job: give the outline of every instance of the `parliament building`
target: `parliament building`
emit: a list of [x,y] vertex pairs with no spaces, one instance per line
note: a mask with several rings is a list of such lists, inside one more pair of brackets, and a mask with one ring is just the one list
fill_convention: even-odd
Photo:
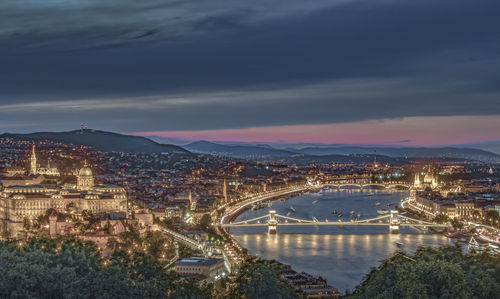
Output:
[[[62,186],[58,184],[38,184],[34,181],[25,180],[23,185],[4,185],[0,192],[0,214],[1,228],[2,232],[8,232],[11,236],[16,237],[23,228],[24,219],[33,220],[40,216],[45,214],[48,209],[55,209],[57,212],[73,214],[76,218],[85,210],[89,211],[93,214],[111,212],[124,212],[127,208],[127,200],[125,188],[114,185],[96,184],[93,173],[90,167],[86,164],[76,172],[76,184],[65,184]],[[51,176],[59,176],[57,169],[47,168],[39,168],[36,159],[35,147],[33,147],[30,160],[29,171],[31,175],[47,174]]]

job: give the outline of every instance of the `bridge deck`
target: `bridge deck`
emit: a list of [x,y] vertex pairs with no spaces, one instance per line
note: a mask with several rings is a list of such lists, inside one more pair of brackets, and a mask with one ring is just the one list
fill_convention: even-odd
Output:
[[[389,223],[374,223],[352,222],[315,222],[281,223],[279,222],[274,225],[281,226],[387,226],[392,225]],[[399,223],[398,226],[417,227],[448,227],[448,224],[432,224],[410,223]],[[219,225],[222,227],[255,227],[268,226],[268,223],[247,223],[245,224],[225,224]]]

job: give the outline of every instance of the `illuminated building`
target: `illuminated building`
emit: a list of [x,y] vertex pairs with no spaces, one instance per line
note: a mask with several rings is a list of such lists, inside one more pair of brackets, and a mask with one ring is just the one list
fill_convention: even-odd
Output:
[[175,263],[175,270],[179,275],[185,276],[216,279],[220,278],[223,274],[224,276],[226,271],[223,259],[208,258],[200,257],[188,257],[190,258],[185,258]]
[[[86,164],[78,172],[76,185],[67,184],[63,186],[57,185],[33,185],[11,186],[5,187],[0,193],[0,217],[2,224],[2,231],[7,231],[13,236],[17,236],[18,232],[22,230],[25,219],[29,220],[33,220],[46,213],[47,209],[53,209],[61,213],[70,213],[76,216],[80,215],[82,211],[87,210],[93,214],[107,212],[127,211],[127,199],[125,189],[119,186],[113,185],[95,185],[92,171]],[[36,162],[36,157],[31,160]]]
[[54,168],[50,167],[50,163],[47,163],[47,167],[46,168],[38,167],[36,153],[36,149],[34,144],[32,147],[32,151],[30,159],[30,169],[29,173],[32,175],[41,175],[56,176],[60,176],[60,174],[57,168]]
[[78,191],[87,191],[93,188],[94,186],[94,180],[92,171],[88,166],[86,160],[84,166],[84,167],[80,169],[77,175],[77,183],[76,187]]

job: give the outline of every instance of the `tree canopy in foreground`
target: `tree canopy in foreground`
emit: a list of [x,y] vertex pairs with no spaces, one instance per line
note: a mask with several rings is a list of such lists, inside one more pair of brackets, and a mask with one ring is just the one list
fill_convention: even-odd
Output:
[[500,293],[500,257],[486,254],[463,254],[461,248],[448,246],[436,250],[428,248],[419,248],[415,254],[411,256],[399,252],[386,260],[376,269],[372,269],[361,284],[357,286],[352,294],[348,294],[346,298],[473,298],[497,298]]
[[[0,245],[0,298],[177,298],[194,299],[203,298],[226,299],[230,298],[261,299],[270,298],[275,299],[302,298],[303,294],[299,293],[280,279],[280,273],[276,263],[257,259],[250,259],[242,264],[237,275],[220,280],[213,284],[199,283],[179,277],[176,273],[167,271],[150,255],[141,251],[131,254],[118,250],[109,258],[102,258],[94,243],[72,239],[60,242],[50,239],[34,239],[27,243],[5,242]],[[459,247],[444,247],[437,250],[421,247],[413,256],[400,252],[384,261],[378,268],[372,270],[347,298],[496,298],[500,292],[500,257],[483,254],[464,255]]]

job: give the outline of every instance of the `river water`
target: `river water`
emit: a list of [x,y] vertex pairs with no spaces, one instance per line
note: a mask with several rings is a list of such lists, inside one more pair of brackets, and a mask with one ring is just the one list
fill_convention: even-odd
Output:
[[[267,259],[274,259],[286,264],[290,264],[298,272],[304,271],[317,276],[321,276],[327,279],[329,284],[339,289],[339,291],[352,290],[373,267],[377,267],[381,261],[401,249],[408,252],[413,252],[420,246],[438,247],[451,244],[451,240],[441,235],[410,228],[400,228],[400,234],[388,234],[388,227],[382,226],[361,227],[354,226],[336,227],[292,226],[286,227],[278,226],[276,235],[269,235],[266,227],[232,228],[230,232],[242,246],[248,249],[249,253]],[[354,217],[361,213],[360,219],[364,219],[377,217],[377,209],[393,209],[393,204],[398,204],[400,200],[408,196],[408,192],[403,191],[353,190],[348,189],[340,191],[324,191],[297,196],[285,201],[274,201],[271,206],[256,211],[248,210],[237,217],[236,221],[250,219],[267,214],[271,210],[275,210],[278,214],[303,219],[310,219],[314,217],[321,221],[338,221],[338,215],[331,214],[334,209],[343,214],[342,221],[350,221],[349,211],[355,211]],[[403,243],[402,248],[398,248],[395,242]]]

